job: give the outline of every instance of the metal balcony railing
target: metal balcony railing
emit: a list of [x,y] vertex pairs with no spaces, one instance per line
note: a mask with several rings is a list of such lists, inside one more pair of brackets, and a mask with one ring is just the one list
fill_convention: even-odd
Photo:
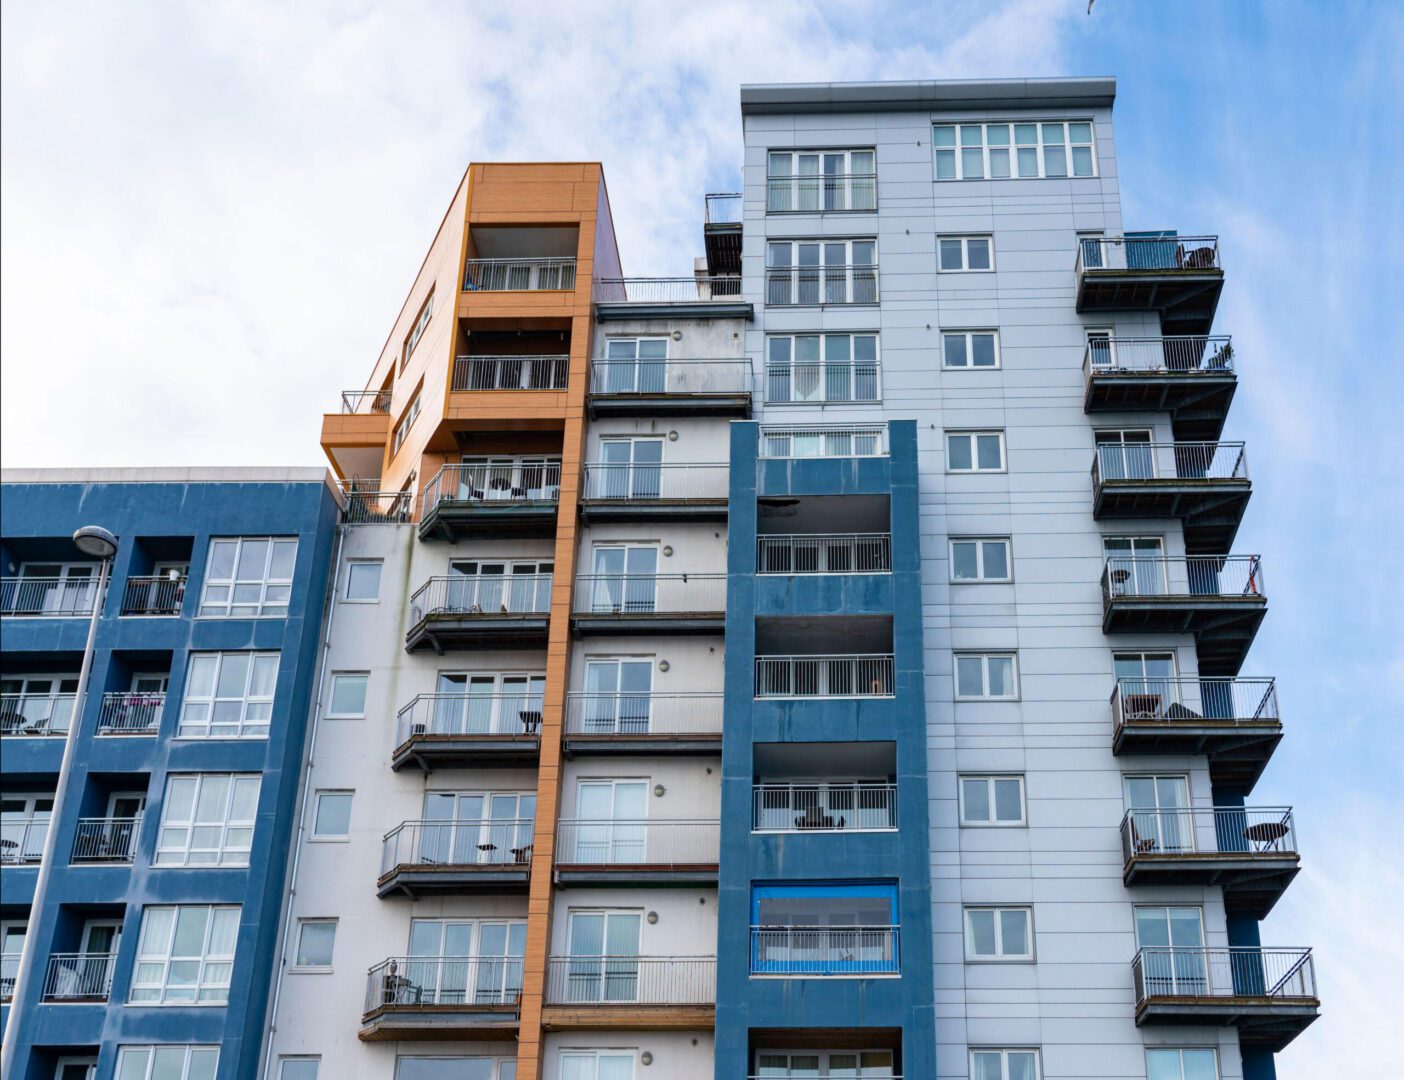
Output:
[[851,977],[878,974],[897,974],[900,970],[899,926],[752,926],[751,931],[751,974],[764,974]]
[[42,991],[42,998],[46,1001],[106,1001],[110,992],[117,954],[113,953],[55,953],[49,955]]
[[613,500],[629,502],[712,499],[726,499],[729,491],[729,466],[725,463],[647,464],[625,463],[586,463],[584,497],[588,500]]
[[1084,374],[1089,376],[1196,374],[1203,373],[1230,373],[1234,371],[1234,355],[1230,336],[1164,336],[1160,337],[1111,337],[1090,339],[1086,347],[1084,357]]
[[578,576],[573,605],[577,614],[605,615],[676,614],[717,613],[725,610],[727,574],[719,573],[684,573],[680,574],[591,574]]
[[388,414],[390,410],[392,394],[390,390],[380,390],[374,391],[365,390],[361,391],[343,391],[341,395],[341,414]]
[[520,390],[564,390],[567,385],[570,356],[563,354],[544,354],[540,355],[504,355],[458,356],[455,360],[451,387],[453,391]]
[[508,504],[559,501],[561,466],[559,460],[506,460],[502,461],[444,465],[429,482],[422,495],[421,514],[426,516],[441,502]]
[[1297,848],[1291,808],[1208,807],[1204,808],[1134,809],[1126,812],[1120,828],[1124,859],[1140,856],[1241,853],[1246,854],[1296,854]]
[[1108,236],[1083,238],[1079,241],[1075,266],[1078,272],[1116,270],[1197,270],[1222,269],[1217,236],[1153,236],[1141,237]]
[[543,693],[520,692],[499,694],[440,693],[418,695],[397,714],[397,746],[413,737],[422,736],[502,735],[517,736],[539,734],[544,705]]
[[180,613],[188,578],[182,574],[173,577],[169,575],[129,577],[125,583],[120,614],[124,616],[174,616]]
[[27,617],[70,617],[91,615],[97,598],[97,574],[90,578],[0,577],[0,615]]
[[888,697],[894,694],[893,654],[761,656],[756,657],[755,697],[760,698],[805,698]]
[[891,572],[891,533],[856,533],[852,534],[766,534],[757,537],[757,573],[790,575],[807,574],[870,574]]
[[413,494],[409,491],[381,491],[349,490],[344,493],[345,501],[341,518],[345,524],[404,524],[409,522],[411,517]]
[[817,306],[874,304],[878,302],[878,266],[874,264],[842,264],[829,266],[771,267],[766,269],[766,304],[772,306]]
[[674,303],[725,301],[740,300],[742,293],[742,280],[740,276],[694,276],[656,277],[600,278],[594,282],[594,300],[599,303]]
[[677,395],[742,394],[750,391],[751,365],[747,358],[725,359],[628,359],[596,358],[591,361],[590,393],[594,395]]
[[1107,558],[1101,580],[1104,605],[1120,598],[1149,598],[1185,600],[1262,597],[1266,591],[1259,555],[1239,556],[1198,556],[1176,557],[1148,556],[1111,556]]
[[141,815],[123,818],[79,818],[71,856],[71,863],[133,863],[141,821]]
[[767,176],[767,213],[817,213],[833,211],[868,211],[877,209],[877,179],[875,172],[842,174]]
[[411,598],[411,624],[431,615],[458,616],[512,614],[545,614],[549,612],[553,574],[479,575],[431,577]]
[[646,957],[630,955],[575,955],[549,957],[547,964],[546,1002],[553,1005],[710,1005],[715,1003],[716,957]]
[[470,259],[465,262],[464,291],[515,291],[574,290],[577,260],[573,257],[551,257],[547,258],[518,258]]
[[33,816],[9,818],[0,821],[0,864],[11,865],[34,865],[40,863],[50,819],[47,815],[42,817]]
[[1141,947],[1131,963],[1138,1006],[1150,999],[1161,997],[1225,998],[1260,997],[1283,999],[1314,999],[1317,995],[1311,949],[1304,948],[1220,947]]
[[1209,721],[1241,723],[1281,722],[1273,678],[1202,677],[1198,678],[1150,677],[1149,678],[1119,678],[1110,697],[1114,723],[1117,729],[1128,723],[1145,722],[1182,722],[1193,724]]
[[720,225],[739,224],[742,220],[742,193],[710,193],[705,195],[705,214],[704,225]]
[[722,731],[723,709],[723,694],[716,692],[692,693],[587,693],[573,693],[568,696],[565,727],[566,734],[587,735],[720,735]]
[[1101,444],[1096,447],[1091,474],[1094,487],[1107,483],[1154,480],[1213,481],[1243,481],[1248,479],[1245,444],[1241,442],[1173,442],[1169,443],[1127,443]]
[[103,695],[99,712],[98,735],[154,735],[158,731],[167,696],[165,692],[131,692],[110,692]]
[[766,363],[766,401],[772,404],[782,403],[805,404],[875,402],[881,401],[880,368],[877,360],[813,361],[799,361]]
[[12,999],[15,985],[17,980],[20,955],[7,953],[0,956],[0,1002],[7,1002]]
[[381,870],[382,876],[401,866],[440,867],[463,866],[528,867],[532,856],[534,820],[530,819],[471,819],[467,820],[424,820],[403,822],[384,836]]
[[810,782],[764,783],[754,785],[752,830],[757,832],[860,831],[879,831],[897,829],[896,802],[898,789],[894,783],[875,783],[815,781]]
[[430,1006],[510,1006],[517,1002],[521,991],[523,964],[522,957],[451,956],[437,957],[412,957],[400,956],[387,959],[369,969],[365,1009],[367,1014],[382,1009],[412,1009]]
[[718,864],[720,828],[718,820],[617,819],[579,819],[563,818],[558,821],[556,863],[596,866],[709,866]]
[[75,694],[20,694],[0,694],[0,736],[66,736],[70,726],[75,699]]
[[760,428],[758,456],[762,458],[822,458],[887,456],[887,424],[874,424],[834,424],[813,426],[766,425]]

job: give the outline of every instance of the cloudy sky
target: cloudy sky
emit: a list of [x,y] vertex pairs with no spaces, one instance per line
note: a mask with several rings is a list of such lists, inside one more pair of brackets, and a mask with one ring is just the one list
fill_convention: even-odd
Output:
[[687,272],[700,246],[701,193],[736,188],[741,155],[737,87],[743,82],[1116,74],[1118,143],[1127,225],[1219,233],[1229,278],[1216,329],[1234,334],[1243,379],[1226,437],[1246,439],[1257,490],[1238,546],[1264,554],[1273,607],[1246,672],[1278,675],[1288,735],[1253,801],[1296,805],[1306,868],[1264,926],[1264,943],[1316,946],[1325,1015],[1280,1058],[1281,1079],[1399,1075],[1396,1012],[1404,951],[1397,906],[1404,891],[1404,478],[1404,341],[1404,114],[1404,4],[1098,0],[1090,17],[1085,0],[946,0],[942,3],[767,2],[641,3],[381,4],[341,3],[9,3],[0,8],[0,357],[0,456],[6,466],[319,463],[319,415],[371,365],[452,190],[469,160],[601,159],[606,169],[626,273]]

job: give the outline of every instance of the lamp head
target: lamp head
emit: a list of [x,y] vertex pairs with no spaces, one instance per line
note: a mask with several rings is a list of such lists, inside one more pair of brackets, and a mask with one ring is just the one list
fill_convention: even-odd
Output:
[[111,559],[117,551],[117,539],[111,532],[99,526],[90,525],[79,528],[74,534],[72,538],[75,545],[82,553],[99,559]]

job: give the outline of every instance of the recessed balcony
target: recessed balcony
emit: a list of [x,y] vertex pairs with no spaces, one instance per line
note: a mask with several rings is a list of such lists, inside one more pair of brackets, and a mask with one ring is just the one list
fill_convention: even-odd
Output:
[[617,692],[613,693],[585,692],[571,694],[567,697],[564,745],[567,755],[660,754],[720,754],[723,716],[723,693],[711,691],[688,693]]
[[1319,1007],[1311,949],[1298,948],[1229,947],[1225,948],[1173,947],[1142,947],[1131,964],[1136,998],[1136,1025],[1235,1026],[1242,1046],[1278,1052],[1318,1017]]
[[428,773],[435,768],[492,767],[518,767],[534,764],[538,760],[544,700],[539,692],[498,694],[444,693],[418,695],[398,713],[396,744],[391,763],[393,771],[411,767]]
[[1158,313],[1163,329],[1181,335],[1206,335],[1212,325],[1224,279],[1217,236],[1179,236],[1172,232],[1083,238],[1079,241],[1075,266],[1077,278],[1076,310],[1082,314],[1131,311]]
[[92,575],[80,575],[70,570],[67,576],[26,576],[0,578],[0,617],[50,618],[91,617],[98,595],[97,564],[93,564]]
[[722,521],[727,520],[730,470],[726,463],[689,463],[653,464],[596,462],[584,466],[584,488],[580,505],[582,521],[588,524],[617,522]]
[[455,358],[451,382],[451,392],[476,392],[497,391],[518,392],[566,390],[568,384],[569,354],[538,354],[534,355],[462,355]]
[[70,861],[75,865],[116,864],[133,864],[142,820],[140,816],[129,817],[79,818]]
[[894,655],[885,654],[822,655],[818,654],[757,656],[755,664],[755,698],[760,699],[821,699],[866,697],[885,698],[894,696]]
[[1300,863],[1291,808],[1208,807],[1202,808],[1134,809],[1126,813],[1121,826],[1125,886],[1197,885],[1222,887],[1226,910],[1263,919],[1297,873]]
[[529,884],[534,822],[530,819],[488,819],[480,820],[440,820],[404,822],[384,836],[381,873],[377,883],[378,895],[383,898],[397,893],[412,899],[432,895],[465,895],[524,891]]
[[187,575],[173,571],[169,574],[158,576],[137,576],[126,578],[120,614],[125,617],[136,616],[156,616],[165,617],[178,616],[181,611],[187,583]]
[[[574,291],[576,276],[576,258],[572,257],[518,257],[476,258],[465,260],[464,292],[509,292]],[[474,237],[481,241],[485,230],[475,228]],[[496,230],[505,234],[507,229]]]
[[75,699],[74,693],[8,693],[0,695],[0,737],[66,737],[71,723]]
[[1170,413],[1176,438],[1216,440],[1222,430],[1237,384],[1233,347],[1229,336],[1107,337],[1093,337],[1086,346],[1083,365],[1085,393],[1084,405],[1086,413],[1117,412]]
[[447,650],[510,647],[544,647],[548,639],[553,574],[541,573],[516,575],[470,574],[432,577],[411,596],[410,625],[405,639],[408,652],[433,650],[441,655]]
[[661,957],[629,955],[574,955],[549,957],[547,963],[545,1005],[541,1022],[547,1030],[590,1029],[711,1030],[715,1021],[716,983],[716,957]]
[[421,498],[419,533],[421,540],[440,539],[450,541],[478,538],[551,538],[555,535],[562,466],[559,459],[507,457],[443,466],[425,488]]
[[711,416],[748,418],[751,412],[751,366],[748,358],[716,359],[669,358],[597,358],[592,360],[589,405],[592,418],[603,416]]
[[704,240],[707,271],[712,274],[739,275],[741,271],[743,199],[741,193],[709,193],[705,197]]
[[1091,469],[1094,518],[1100,521],[1131,519],[1179,519],[1182,523],[1188,553],[1225,552],[1233,543],[1251,493],[1243,442],[1184,442],[1164,443],[1117,441],[1097,445]]
[[753,808],[752,831],[758,833],[841,833],[893,831],[897,829],[897,787],[895,783],[865,783],[821,780],[796,782],[767,782],[753,785]]
[[6,867],[23,866],[38,866],[42,860],[43,850],[50,822],[50,814],[9,817],[0,822],[0,864]]
[[678,634],[721,634],[725,625],[726,575],[717,573],[683,573],[679,574],[601,574],[581,575],[577,578],[572,623],[576,633],[582,635]]
[[752,976],[836,978],[858,978],[899,975],[901,968],[899,927],[874,925],[836,926],[751,926],[750,939],[750,972]]
[[559,821],[555,857],[555,879],[559,885],[715,885],[718,879],[720,825],[718,820],[614,819],[563,818]]
[[42,990],[42,1000],[47,1003],[93,1004],[106,1002],[109,998],[117,956],[116,952],[106,953],[89,952],[85,953],[55,953],[49,955]]
[[426,957],[392,957],[369,969],[364,1013],[358,1037],[363,1041],[513,1041],[517,1034],[523,962],[520,957],[488,957],[484,956]]
[[101,736],[153,736],[158,733],[166,702],[166,693],[162,691],[120,691],[105,693],[102,698],[99,715],[97,734]]

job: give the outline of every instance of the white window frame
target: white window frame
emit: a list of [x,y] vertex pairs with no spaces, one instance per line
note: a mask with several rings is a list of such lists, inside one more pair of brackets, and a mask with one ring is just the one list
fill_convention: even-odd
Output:
[[333,961],[329,960],[326,964],[311,964],[299,962],[303,946],[303,935],[308,926],[323,926],[330,925],[332,929],[332,952],[334,961],[334,949],[339,920],[335,917],[302,917],[297,920],[297,935],[295,940],[292,961],[288,970],[298,973],[331,973],[333,969]]
[[418,343],[426,332],[433,315],[434,288],[432,284],[416,315],[415,320],[406,336],[402,345],[402,354],[400,366],[400,372],[404,371]]
[[[405,1060],[444,1060],[458,1062],[473,1060],[489,1060],[493,1062],[493,1080],[515,1080],[516,1070],[516,1057],[501,1057],[489,1054],[458,1054],[416,1052],[397,1055],[393,1074],[394,1080],[400,1080],[400,1063]],[[511,1069],[504,1073],[505,1065],[510,1065]]]
[[[250,855],[261,793],[261,775],[256,773],[235,773],[213,772],[181,773],[168,773],[152,866],[157,867],[243,868],[250,866]],[[206,786],[217,781],[227,781],[220,819],[212,821],[199,821],[197,815]],[[175,820],[169,816],[173,804],[172,784],[193,781],[194,787],[190,801],[189,818]],[[248,818],[231,818],[237,790],[247,792],[253,790],[252,813]],[[218,839],[214,847],[196,846],[196,834],[217,829]],[[210,860],[193,859],[196,853],[212,855]],[[177,842],[168,843],[168,833],[177,836]]]
[[[957,776],[958,810],[959,826],[963,828],[1024,828],[1028,826],[1027,792],[1025,778],[1023,774],[975,773],[962,773]],[[993,816],[996,812],[995,785],[997,781],[1018,781],[1020,816],[1017,820],[1002,820],[995,816],[983,821],[967,818],[965,786],[967,782],[984,782],[987,790],[987,803]]]
[[420,412],[421,396],[422,390],[417,388],[411,400],[406,407],[393,431],[391,456],[396,455],[403,445],[409,432]]
[[[380,587],[383,579],[384,559],[352,559],[347,561],[347,569],[342,594],[342,602],[356,604],[379,604]],[[376,568],[376,586],[375,595],[368,598],[351,596],[351,586],[354,569],[372,566]]]
[[[818,1068],[814,1080],[823,1080],[831,1075],[832,1057],[839,1055],[854,1057],[857,1061],[856,1072],[842,1067],[841,1075],[850,1080],[894,1080],[896,1055],[894,1051],[870,1047],[854,1048],[845,1048],[841,1046],[828,1046],[820,1048],[760,1048],[752,1052],[752,1060],[758,1063],[762,1057],[771,1056],[787,1058],[787,1072],[794,1072],[793,1057],[814,1057],[818,1059]],[[867,1054],[886,1055],[889,1062],[885,1065],[864,1065],[863,1058]],[[757,1073],[761,1067],[757,1064]],[[808,1076],[807,1072],[800,1075]]]
[[[1033,909],[1031,905],[1004,905],[974,904],[963,907],[963,917],[966,961],[977,963],[1029,963],[1034,961],[1036,949],[1034,931]],[[1003,951],[1002,926],[1001,915],[1007,912],[1023,912],[1026,916],[1026,930],[1029,952],[1025,954],[1008,954]],[[974,931],[970,916],[975,911],[987,911],[995,913],[993,921],[996,952],[991,955],[977,954],[974,949]]]
[[[934,122],[932,128],[933,176],[937,183],[965,180],[1094,179],[1099,173],[1095,123],[1090,116],[1046,119],[1021,118],[980,122],[948,121]],[[1089,150],[1090,171],[1075,173],[1073,148]],[[1072,141],[1073,125],[1086,125],[1088,138]],[[1056,160],[1056,150],[1063,151],[1063,172],[1049,172],[1049,168]],[[1025,127],[1033,127],[1033,142],[1019,141]],[[950,160],[952,175],[941,176],[941,162]],[[1033,172],[1024,171],[1030,155],[1021,152],[1032,150]],[[940,132],[950,128],[952,141],[948,144]],[[992,175],[1003,159],[1003,175]]]
[[[181,904],[177,905],[150,905],[144,908],[127,1005],[143,1007],[198,1007],[227,1006],[230,988],[242,905]],[[171,953],[181,912],[200,908],[207,913],[201,953],[194,956],[174,957]],[[232,913],[234,928],[230,953],[210,953],[210,942],[218,913]],[[171,999],[171,968],[174,963],[196,963],[196,976],[192,982],[180,984],[193,990],[195,997]],[[162,951],[142,951],[151,945],[146,939],[151,913],[169,910],[172,914],[167,941],[157,944]],[[156,981],[140,979],[143,966],[159,968],[160,978]],[[136,997],[139,991],[155,991],[155,999]],[[210,978],[212,973],[223,978]]]
[[[881,403],[882,397],[880,340],[877,332],[793,333],[766,335],[765,374],[766,398],[768,404],[798,406],[868,404]],[[871,375],[874,391],[872,397],[860,397],[855,394],[861,378],[867,378],[859,372],[868,366],[868,362],[854,359],[854,341],[859,338],[872,338],[874,356]],[[795,397],[794,390],[800,378],[797,368],[818,368],[817,384],[820,395],[813,397]],[[848,367],[847,380],[850,396],[828,398],[830,367]],[[797,340],[812,337],[818,339],[820,356],[817,361],[801,361],[797,359]],[[842,337],[849,339],[849,361],[831,360],[827,357],[829,338]],[[772,371],[783,372],[791,393],[788,397],[771,397]],[[787,361],[771,359],[771,342],[788,341],[790,357]]]
[[973,1046],[969,1048],[969,1073],[971,1077],[976,1077],[976,1054],[1000,1054],[1000,1080],[1009,1080],[1009,1054],[1032,1054],[1035,1067],[1034,1080],[1041,1080],[1042,1076],[1040,1050],[1036,1047],[1016,1047],[1004,1048]]
[[[995,248],[993,234],[973,233],[975,234],[943,234],[937,236],[937,255],[938,273],[993,273],[996,269]],[[974,268],[970,267],[969,245],[971,240],[984,240],[988,243],[989,266],[984,268]],[[961,266],[946,266],[942,254],[942,241],[961,241]]]
[[129,1080],[124,1060],[127,1056],[145,1055],[145,1065],[134,1080],[151,1080],[158,1051],[182,1050],[184,1058],[178,1080],[187,1080],[190,1074],[192,1059],[196,1053],[211,1053],[214,1058],[214,1066],[209,1075],[213,1076],[218,1072],[219,1044],[155,1044],[127,1045],[119,1045],[113,1076],[119,1080]]
[[[944,369],[955,371],[986,371],[1001,370],[1002,364],[999,330],[995,328],[942,328],[941,335],[942,365]],[[975,364],[973,352],[973,339],[977,336],[988,336],[993,340],[993,364]],[[955,364],[950,362],[950,352],[947,346],[947,339],[959,337],[964,340],[967,363]]]
[[[357,720],[364,719],[366,714],[366,696],[368,691],[370,671],[334,671],[329,675],[327,698],[327,711],[323,714],[325,719],[348,719]],[[361,708],[359,712],[332,712],[338,680],[361,680],[362,687],[361,698]]]
[[[1020,699],[1019,667],[1017,650],[1003,650],[981,651],[956,650],[953,655],[954,700],[959,701],[1016,701]],[[982,693],[978,695],[969,695],[960,693],[959,662],[963,659],[979,659],[981,663],[981,675]],[[995,695],[988,692],[991,684],[989,663],[991,659],[1005,659],[1010,659],[1012,694]]]
[[[877,211],[877,170],[875,149],[871,147],[801,149],[781,148],[768,150],[766,157],[766,214],[782,214],[870,213]],[[871,205],[859,207],[852,206],[855,188],[862,189],[853,182],[865,180],[870,183]],[[854,154],[868,154],[872,162],[872,171],[868,173],[853,172],[853,158]],[[819,171],[813,174],[802,174],[796,171],[800,157],[816,157]],[[824,172],[825,158],[842,158],[843,173],[833,174]],[[844,206],[826,207],[830,190],[842,190]],[[779,158],[788,158],[789,173],[776,173],[771,170]],[[811,208],[800,205],[809,191],[813,191],[815,206]],[[776,191],[787,192],[786,200],[776,200]],[[841,181],[841,187],[830,188],[832,181]],[[788,201],[789,206],[776,206],[776,201]]]
[[[1007,448],[1004,429],[982,429],[980,430],[945,430],[946,472],[956,474],[994,474],[1008,472]],[[993,436],[998,437],[1000,462],[997,468],[982,467],[979,463],[979,449],[978,438]],[[964,438],[969,440],[971,466],[967,468],[957,468],[952,465],[951,442],[952,438]]]
[[565,1073],[563,1066],[566,1058],[590,1057],[594,1059],[593,1073],[590,1080],[599,1080],[599,1059],[603,1057],[630,1057],[632,1062],[632,1074],[636,1076],[638,1065],[638,1051],[632,1048],[618,1047],[602,1048],[580,1047],[563,1048],[558,1051],[558,1080],[563,1080]]
[[[1113,370],[1117,367],[1116,350],[1117,339],[1114,328],[1109,326],[1098,326],[1084,328],[1084,336],[1085,344],[1088,348],[1088,366],[1094,371],[1104,371]],[[1106,363],[1093,363],[1093,354],[1089,347],[1094,340],[1105,341]],[[1079,234],[1079,245],[1083,236],[1089,234]]]
[[327,796],[344,797],[350,801],[351,809],[354,809],[354,789],[319,789],[314,792],[311,823],[308,838],[309,842],[330,843],[344,843],[350,840],[350,811],[347,817],[347,831],[343,833],[318,833],[318,820],[322,799]]
[[[766,244],[765,305],[783,308],[870,306],[880,303],[879,259],[878,241],[874,235],[853,237],[785,238],[768,239]],[[843,276],[843,299],[827,300],[830,272],[842,269]],[[819,263],[802,267],[798,261],[800,246],[814,245],[819,248]],[[772,275],[787,275],[786,293],[790,300],[772,300]],[[854,262],[853,248],[855,244],[872,244],[872,264]],[[811,301],[800,300],[802,277],[805,273],[814,275],[815,298]],[[855,299],[858,291],[859,273],[864,271],[871,276],[863,279],[871,288],[871,299]],[[783,245],[789,247],[788,264],[771,264],[771,251]],[[825,261],[830,248],[835,245],[843,245],[844,261],[835,265]]]
[[1222,1076],[1218,1051],[1217,1047],[1207,1046],[1147,1046],[1146,1051],[1146,1064],[1148,1076],[1150,1071],[1150,1057],[1152,1053],[1174,1054],[1177,1056],[1181,1080],[1185,1077],[1183,1057],[1184,1052],[1208,1053],[1212,1056],[1215,1080]]
[[[228,650],[192,652],[187,663],[186,681],[176,735],[176,739],[266,739],[271,721],[281,657],[280,652]],[[218,698],[220,676],[227,657],[244,656],[249,657],[242,695],[238,698]],[[197,661],[214,657],[215,667],[209,696],[195,696],[191,690],[191,675]],[[218,703],[238,700],[241,704],[240,714],[231,731],[223,730],[215,732],[214,710]],[[270,681],[271,687],[267,694],[251,694],[255,673],[261,666],[266,670],[269,658],[273,664]],[[194,722],[187,720],[187,712],[199,705],[209,706],[204,721]],[[222,729],[230,726],[228,721],[221,721]],[[258,706],[253,711],[255,715],[250,717],[250,706]]]
[[[1012,542],[1010,537],[985,536],[953,536],[948,539],[949,576],[950,583],[963,585],[977,584],[1010,583],[1013,579]],[[972,578],[956,576],[955,548],[956,544],[975,544],[977,576]],[[1005,551],[1006,574],[1002,577],[986,576],[985,571],[985,544],[1003,544]]]
[[291,1063],[300,1064],[311,1062],[313,1066],[312,1075],[312,1080],[316,1080],[320,1070],[321,1055],[284,1055],[279,1058],[278,1080],[291,1080],[286,1067]]
[[[292,590],[295,578],[298,541],[297,536],[231,536],[211,538],[206,564],[207,574],[202,586],[197,618],[287,618]],[[239,566],[245,546],[251,543],[268,543],[261,576],[257,578],[239,578]],[[229,578],[216,579],[208,576],[208,570],[213,566],[216,547],[234,544],[234,551]],[[291,544],[292,552],[291,567],[286,577],[272,577],[271,570],[275,552],[280,548]],[[260,595],[257,602],[241,602],[236,599],[238,588],[258,585]],[[225,600],[212,599],[211,591],[220,589],[228,590]]]

